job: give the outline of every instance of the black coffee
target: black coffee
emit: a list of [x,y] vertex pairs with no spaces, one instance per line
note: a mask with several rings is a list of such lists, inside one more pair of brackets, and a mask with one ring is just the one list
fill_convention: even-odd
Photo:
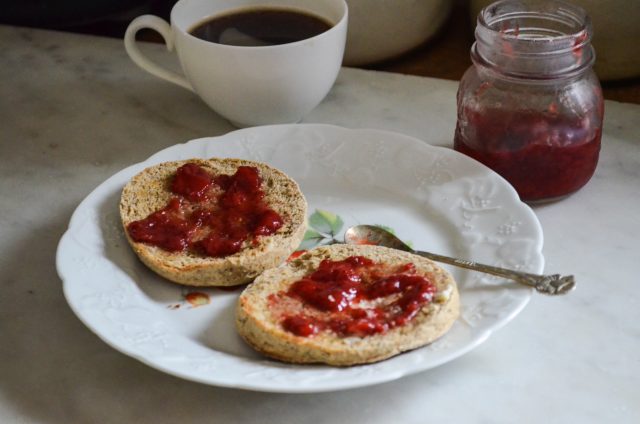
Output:
[[282,9],[261,8],[246,10],[224,15],[216,16],[198,23],[189,30],[192,35],[203,40],[221,44],[240,46],[264,46],[285,44],[300,41],[317,35],[331,28],[331,24],[320,17],[298,11]]

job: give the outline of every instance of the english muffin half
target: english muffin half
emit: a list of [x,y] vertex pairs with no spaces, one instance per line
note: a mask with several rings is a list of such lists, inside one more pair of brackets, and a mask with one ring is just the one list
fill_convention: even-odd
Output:
[[[126,236],[132,248],[142,262],[159,275],[176,283],[193,286],[232,286],[248,283],[265,270],[279,265],[299,246],[306,228],[307,203],[297,183],[281,171],[263,163],[248,160],[211,158],[166,162],[147,168],[132,178],[123,188],[120,204],[120,213]],[[250,233],[244,240],[241,236],[243,231]]]
[[239,299],[236,312],[236,323],[239,333],[250,346],[269,357],[292,363],[322,363],[338,366],[346,366],[376,362],[432,342],[446,333],[459,315],[459,296],[456,283],[450,274],[430,260],[408,253],[377,246],[333,245],[314,249],[287,264],[266,271],[244,290]]

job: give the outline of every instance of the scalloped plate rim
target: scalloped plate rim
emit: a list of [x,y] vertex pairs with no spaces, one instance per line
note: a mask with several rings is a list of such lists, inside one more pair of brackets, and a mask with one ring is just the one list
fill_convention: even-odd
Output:
[[[68,304],[80,321],[109,346],[155,369],[180,378],[215,386],[266,392],[281,393],[314,393],[350,389],[388,382],[442,365],[467,353],[486,341],[494,332],[503,327],[520,313],[530,301],[533,291],[529,289],[519,289],[525,294],[517,306],[490,327],[478,332],[464,348],[458,349],[456,353],[426,367],[417,367],[401,369],[395,372],[361,381],[356,379],[338,384],[327,384],[317,387],[283,387],[271,384],[248,383],[241,381],[212,380],[211,378],[199,377],[174,369],[113,341],[102,332],[92,326],[71,298],[69,291],[71,287],[64,259],[66,245],[70,242],[70,232],[84,207],[105,187],[127,176],[131,176],[148,166],[164,160],[160,159],[175,150],[197,146],[212,142],[221,142],[225,139],[239,134],[285,130],[289,128],[312,131],[345,131],[351,133],[372,133],[391,138],[401,138],[408,141],[417,142],[430,148],[448,152],[445,154],[463,155],[447,147],[429,145],[424,141],[408,135],[390,131],[371,128],[363,128],[355,129],[326,124],[284,124],[240,129],[218,136],[197,138],[165,148],[151,155],[145,160],[127,167],[117,172],[93,189],[80,203],[71,216],[68,228],[60,239],[56,255],[56,269],[63,283],[63,291]],[[463,156],[483,168],[494,178],[501,181],[513,197],[514,201],[523,209],[520,211],[529,215],[530,223],[534,223],[537,238],[534,253],[538,255],[539,263],[535,272],[541,272],[544,267],[544,259],[542,255],[543,235],[542,228],[534,212],[525,204],[520,201],[514,189],[500,176],[473,159]],[[277,363],[280,368],[301,367]],[[359,366],[368,367],[376,364]],[[267,358],[262,362],[270,362]],[[230,355],[226,353],[219,353],[223,355]]]

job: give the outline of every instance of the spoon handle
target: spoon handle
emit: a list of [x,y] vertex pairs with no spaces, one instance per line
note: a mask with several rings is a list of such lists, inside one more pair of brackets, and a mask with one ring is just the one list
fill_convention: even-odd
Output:
[[455,258],[423,251],[414,251],[414,253],[428,258],[432,260],[464,268],[482,272],[516,281],[534,288],[539,292],[551,295],[557,295],[564,294],[572,290],[575,286],[575,280],[572,275],[566,276],[561,276],[560,274],[546,275],[540,275],[522,272]]

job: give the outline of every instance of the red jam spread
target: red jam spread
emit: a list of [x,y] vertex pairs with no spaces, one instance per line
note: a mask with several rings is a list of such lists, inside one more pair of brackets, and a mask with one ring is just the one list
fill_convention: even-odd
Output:
[[339,261],[323,260],[316,271],[292,284],[288,290],[270,296],[270,306],[274,309],[281,305],[280,322],[284,329],[298,336],[309,337],[323,331],[332,331],[341,337],[355,336],[360,337],[383,333],[410,322],[418,313],[422,307],[431,302],[437,288],[425,277],[417,274],[412,263],[396,266],[380,264],[361,256],[353,256]]
[[466,117],[471,128],[466,129],[467,140],[457,127],[454,143],[454,149],[479,161],[497,172],[513,185],[522,200],[531,201],[552,199],[573,193],[587,183],[595,171],[600,150],[601,128],[593,129],[587,119],[571,119],[555,114],[552,109],[547,113],[519,112],[496,110],[486,110],[481,113],[466,110]]
[[256,243],[258,237],[273,234],[283,225],[282,217],[266,204],[262,187],[262,180],[257,168],[248,166],[240,166],[235,174],[213,176],[200,166],[193,163],[188,163],[178,168],[170,186],[173,195],[166,206],[143,219],[129,224],[126,229],[134,241],[157,246],[169,252],[182,252],[187,251],[214,257],[223,257],[239,252],[249,243]]

